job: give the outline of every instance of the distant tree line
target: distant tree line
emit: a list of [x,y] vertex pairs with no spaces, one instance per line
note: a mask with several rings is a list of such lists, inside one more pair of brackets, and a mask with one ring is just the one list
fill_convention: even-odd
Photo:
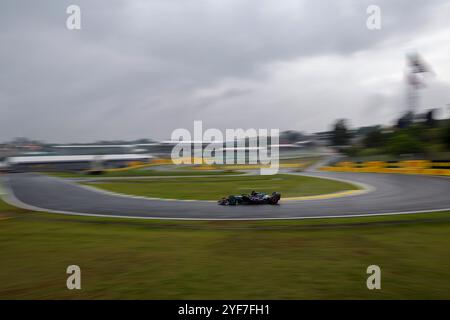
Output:
[[334,123],[331,135],[331,145],[338,147],[344,152],[350,156],[368,156],[382,154],[387,154],[397,156],[407,154],[423,154],[428,155],[437,153],[450,151],[450,120],[435,120],[432,112],[427,112],[421,121],[414,122],[413,115],[407,114],[398,120],[396,126],[389,128],[384,128],[380,126],[366,127],[351,131],[348,127],[346,120],[340,119]]

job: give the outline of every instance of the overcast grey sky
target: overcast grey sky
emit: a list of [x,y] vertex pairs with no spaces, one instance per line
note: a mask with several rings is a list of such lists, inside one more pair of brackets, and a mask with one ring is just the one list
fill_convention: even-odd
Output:
[[[428,80],[428,86],[422,92],[421,107],[444,107],[450,102],[450,1],[432,0],[210,0],[141,0],[118,1],[46,0],[39,1],[1,0],[0,5],[0,141],[22,136],[54,142],[85,142],[103,139],[168,138],[173,130],[181,127],[192,129],[194,120],[203,120],[206,128],[267,128],[294,129],[309,132],[324,130],[337,118],[348,118],[353,126],[388,123],[405,110],[405,54],[417,50],[432,67],[436,75]],[[382,30],[369,31],[366,27],[366,10],[369,4],[379,5],[382,15]],[[66,9],[71,3],[81,7],[81,30],[71,31],[66,28]]]

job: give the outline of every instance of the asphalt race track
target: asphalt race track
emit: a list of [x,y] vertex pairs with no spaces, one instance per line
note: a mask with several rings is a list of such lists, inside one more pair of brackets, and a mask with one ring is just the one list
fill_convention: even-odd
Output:
[[6,200],[13,204],[35,210],[52,212],[101,216],[152,218],[189,219],[262,219],[335,217],[397,213],[408,213],[426,211],[450,210],[450,179],[443,177],[423,176],[392,174],[348,173],[317,172],[307,174],[322,177],[338,178],[365,184],[371,186],[372,190],[367,193],[338,198],[296,201],[282,201],[276,206],[265,205],[261,206],[219,206],[215,202],[199,201],[171,201],[128,197],[110,194],[82,187],[66,180],[32,173],[18,173],[5,175],[3,181],[7,191]]

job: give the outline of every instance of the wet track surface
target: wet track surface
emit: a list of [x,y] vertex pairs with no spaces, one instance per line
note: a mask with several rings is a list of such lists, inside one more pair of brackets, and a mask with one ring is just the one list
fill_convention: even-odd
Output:
[[265,205],[257,206],[235,206],[226,207],[218,205],[214,202],[198,201],[172,201],[136,198],[109,194],[82,187],[66,180],[37,174],[25,173],[5,175],[3,181],[9,194],[8,200],[19,206],[27,206],[31,209],[54,212],[129,217],[187,219],[250,219],[273,218],[302,218],[380,214],[439,210],[450,209],[450,179],[443,177],[385,174],[316,172],[307,175],[344,179],[369,185],[374,189],[364,194],[350,196],[338,198],[298,201],[282,201],[276,206]]

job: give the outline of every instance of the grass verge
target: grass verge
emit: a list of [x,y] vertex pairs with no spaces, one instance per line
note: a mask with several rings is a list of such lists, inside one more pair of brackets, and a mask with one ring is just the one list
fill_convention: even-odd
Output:
[[232,194],[250,193],[253,190],[269,193],[276,191],[281,193],[283,197],[307,196],[325,194],[348,190],[353,190],[358,188],[351,184],[333,180],[302,176],[280,174],[272,176],[209,177],[167,178],[162,179],[142,180],[98,181],[91,183],[87,182],[86,184],[110,191],[133,195],[152,197],[178,199],[216,200],[222,197]]
[[[121,219],[69,216],[34,212],[12,207],[0,201],[0,299],[261,299],[391,299],[395,298],[416,299],[450,299],[449,267],[450,263],[450,212],[362,218],[274,221],[170,221]],[[382,272],[382,290],[370,292],[366,287],[366,267],[372,264],[380,265]],[[72,264],[80,265],[82,272],[82,290],[66,290],[66,267]]]
[[172,170],[162,170],[140,169],[131,169],[124,171],[106,171],[100,175],[91,175],[81,172],[43,172],[45,174],[57,177],[66,178],[91,178],[114,177],[129,177],[162,176],[164,177],[169,176],[189,176],[212,175],[217,175],[242,174],[242,172],[235,171],[231,170],[225,171],[209,171],[201,172],[192,170],[188,170],[182,171],[181,169],[176,171]]

